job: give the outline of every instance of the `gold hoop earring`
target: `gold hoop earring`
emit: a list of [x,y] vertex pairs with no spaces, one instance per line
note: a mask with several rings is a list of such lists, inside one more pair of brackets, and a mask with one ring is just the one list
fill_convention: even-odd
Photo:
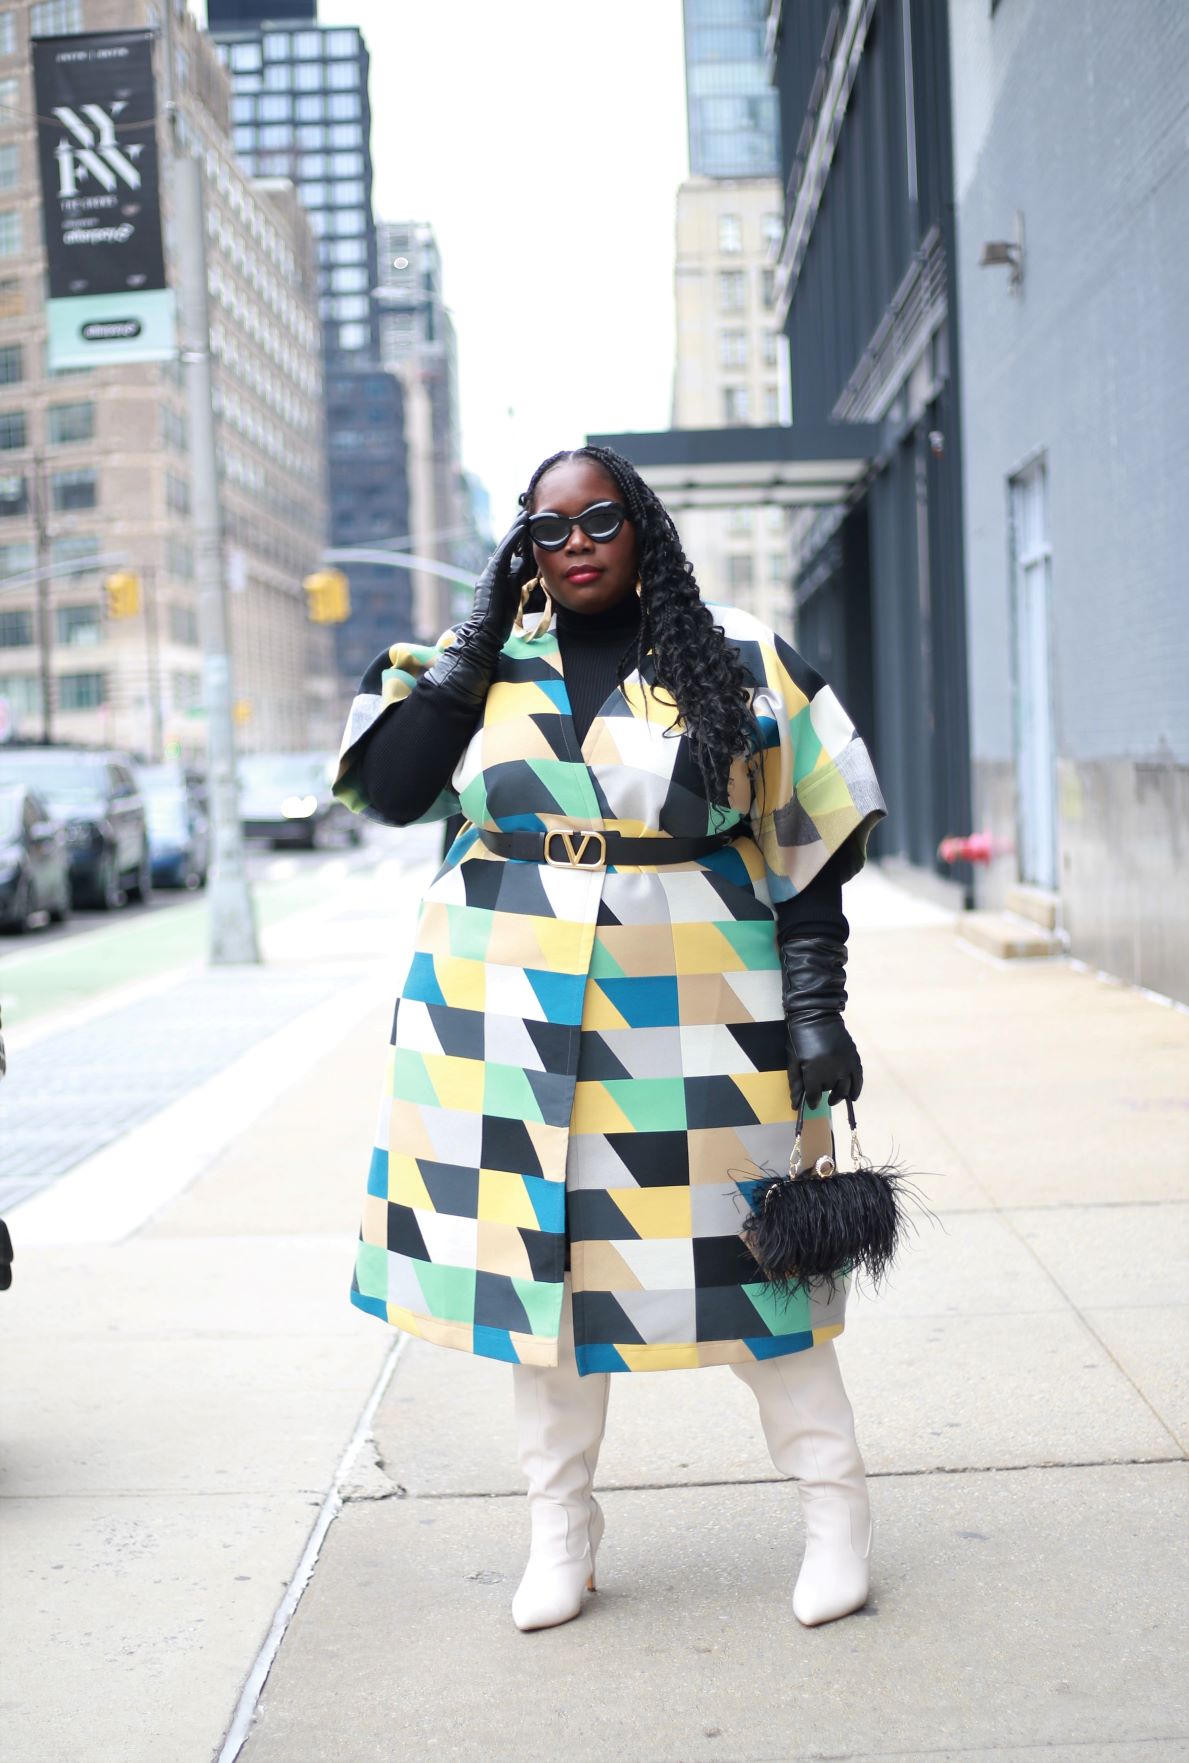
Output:
[[642,578],[638,576],[635,590],[637,597],[642,600],[644,589]]

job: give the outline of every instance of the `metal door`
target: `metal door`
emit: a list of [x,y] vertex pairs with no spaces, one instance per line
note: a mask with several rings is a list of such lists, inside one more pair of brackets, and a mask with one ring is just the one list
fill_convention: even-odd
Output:
[[1051,558],[1048,533],[1046,465],[1038,460],[1011,482],[1015,726],[1019,869],[1021,880],[1052,891],[1057,887],[1057,810],[1051,651]]

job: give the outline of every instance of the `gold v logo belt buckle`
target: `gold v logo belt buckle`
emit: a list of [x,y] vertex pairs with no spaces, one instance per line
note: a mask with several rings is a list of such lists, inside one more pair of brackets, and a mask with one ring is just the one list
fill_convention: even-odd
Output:
[[[605,834],[596,830],[575,830],[554,828],[544,835],[544,855],[546,863],[555,867],[568,867],[585,870],[604,868],[607,862],[607,844]],[[560,841],[565,855],[556,854],[556,841]],[[587,853],[593,849],[594,855],[589,857]]]

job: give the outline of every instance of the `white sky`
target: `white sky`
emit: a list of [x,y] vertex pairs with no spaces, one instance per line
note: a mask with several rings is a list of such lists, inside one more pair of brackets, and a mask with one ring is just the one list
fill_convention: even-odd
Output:
[[517,494],[540,458],[559,447],[577,445],[588,431],[663,428],[669,424],[674,347],[673,274],[675,191],[688,170],[680,0],[391,0],[319,0],[321,24],[357,23],[370,47],[375,218],[429,220],[442,251],[444,292],[458,331],[463,457],[489,488],[496,538],[515,515]]

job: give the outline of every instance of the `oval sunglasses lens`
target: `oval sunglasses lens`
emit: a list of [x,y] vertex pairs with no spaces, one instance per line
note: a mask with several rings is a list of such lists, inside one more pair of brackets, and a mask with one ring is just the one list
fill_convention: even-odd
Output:
[[546,549],[557,549],[563,547],[569,537],[570,523],[556,516],[543,516],[530,523],[530,534],[533,542]]
[[583,516],[581,522],[583,529],[594,542],[606,542],[614,538],[622,526],[624,518],[617,507],[604,507],[593,511]]

